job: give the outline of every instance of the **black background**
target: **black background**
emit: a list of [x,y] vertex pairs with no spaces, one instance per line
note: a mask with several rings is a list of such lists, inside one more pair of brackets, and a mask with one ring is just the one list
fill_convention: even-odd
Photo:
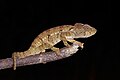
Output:
[[[45,30],[55,26],[68,24],[73,25],[78,22],[83,23],[89,24],[97,29],[97,34],[89,38],[83,39],[77,39],[80,41],[84,42],[85,46],[83,50],[79,50],[77,53],[72,56],[68,58],[57,61],[52,62],[45,64],[41,64],[23,67],[19,67],[15,72],[12,68],[3,70],[0,71],[0,80],[22,80],[26,79],[33,80],[43,80],[47,79],[52,80],[59,80],[57,79],[64,80],[94,80],[98,79],[103,80],[108,80],[116,78],[117,77],[112,77],[117,74],[116,69],[117,71],[116,66],[118,63],[118,58],[117,54],[112,54],[117,52],[118,51],[114,51],[112,46],[113,44],[117,44],[117,40],[110,40],[113,36],[112,32],[116,31],[112,29],[112,15],[111,4],[110,0],[103,0],[98,1],[98,0],[94,1],[90,0],[88,1],[84,0],[76,1],[75,0],[69,1],[57,1],[59,0],[53,1],[52,0],[46,1],[27,1],[29,2],[21,1],[7,1],[3,0],[5,1],[0,1],[0,59],[6,58],[11,56],[14,51],[23,51],[29,48],[29,47],[31,43],[38,34]],[[119,48],[116,46],[114,46],[114,48]]]

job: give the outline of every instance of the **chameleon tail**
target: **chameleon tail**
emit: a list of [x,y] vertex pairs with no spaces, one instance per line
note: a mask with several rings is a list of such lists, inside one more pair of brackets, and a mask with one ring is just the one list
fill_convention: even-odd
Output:
[[15,52],[12,54],[13,62],[13,69],[16,70],[16,58],[24,58],[25,57],[24,54],[26,53],[22,52]]
[[30,47],[27,51],[21,52],[15,52],[12,54],[13,62],[13,69],[16,70],[16,59],[24,58],[32,55],[39,54],[42,52],[45,52],[45,48],[42,46],[40,46],[36,48]]

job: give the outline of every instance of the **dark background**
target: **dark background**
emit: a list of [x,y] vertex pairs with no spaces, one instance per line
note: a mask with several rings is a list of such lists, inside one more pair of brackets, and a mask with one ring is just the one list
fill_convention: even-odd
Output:
[[112,77],[117,75],[117,71],[118,57],[117,52],[112,48],[119,48],[116,46],[112,47],[113,44],[117,44],[117,40],[111,40],[111,37],[115,37],[112,33],[116,30],[113,30],[112,25],[112,13],[111,4],[110,0],[103,0],[98,1],[98,0],[94,1],[90,0],[89,1],[83,0],[77,1],[73,0],[69,1],[57,1],[59,0],[53,1],[52,0],[46,1],[42,1],[40,0],[39,2],[31,1],[26,2],[24,1],[6,1],[1,0],[0,3],[0,59],[6,58],[11,56],[14,51],[23,51],[29,48],[29,47],[31,43],[38,34],[45,30],[55,26],[68,24],[73,25],[79,22],[88,24],[96,28],[98,32],[93,36],[89,38],[83,39],[77,39],[80,41],[85,43],[85,46],[83,50],[79,50],[77,53],[72,56],[68,58],[57,61],[52,62],[45,64],[41,64],[23,67],[19,67],[15,72],[12,68],[3,70],[0,71],[0,80],[22,80],[26,79],[33,80],[43,80],[47,79],[52,80],[59,80],[57,79],[64,80],[97,80],[95,79],[104,80],[108,80],[113,79],[115,80],[116,77]]

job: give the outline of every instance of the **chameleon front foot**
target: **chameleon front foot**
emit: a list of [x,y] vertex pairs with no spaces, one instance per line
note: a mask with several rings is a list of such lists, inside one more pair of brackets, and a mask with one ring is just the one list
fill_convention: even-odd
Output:
[[72,44],[77,44],[79,46],[83,49],[85,47],[83,45],[85,44],[77,41],[76,41]]
[[83,50],[84,47],[84,45],[83,47],[84,43],[77,41],[73,39],[68,39],[67,41],[71,42],[71,43],[79,45]]

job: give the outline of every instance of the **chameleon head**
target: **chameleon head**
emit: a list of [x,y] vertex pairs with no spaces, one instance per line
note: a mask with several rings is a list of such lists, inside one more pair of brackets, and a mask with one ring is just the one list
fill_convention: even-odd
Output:
[[89,25],[86,24],[76,23],[73,28],[72,30],[74,34],[74,38],[85,38],[89,37],[93,35],[97,32],[97,30]]

